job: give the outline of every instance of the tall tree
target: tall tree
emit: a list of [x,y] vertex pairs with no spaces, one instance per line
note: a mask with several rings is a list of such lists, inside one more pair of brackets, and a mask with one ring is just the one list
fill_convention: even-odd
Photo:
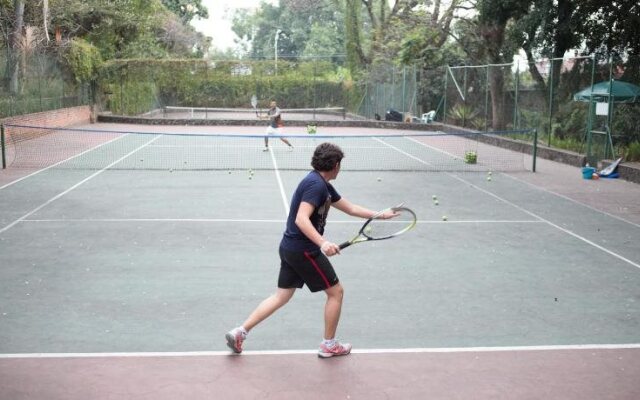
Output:
[[8,89],[10,93],[17,94],[19,90],[19,73],[20,69],[19,62],[21,58],[23,33],[25,4],[24,0],[14,0],[14,25],[10,37],[10,41],[9,45],[10,49],[10,55],[8,58],[8,66],[7,71],[9,75],[8,78]]
[[[509,30],[508,36],[513,45],[522,48],[530,65],[535,66],[540,57],[555,59],[563,58],[566,52],[579,46],[581,41],[581,35],[577,32],[582,22],[582,16],[578,13],[577,2],[573,0],[531,0],[529,11],[520,18],[516,20]],[[542,75],[538,68],[529,68],[530,73],[538,86],[544,102],[548,103],[549,97],[545,94],[550,90],[549,83]],[[562,62],[552,61],[550,65],[552,69],[549,76],[560,77]],[[559,79],[550,80],[555,90],[559,83]]]
[[[309,42],[322,43],[326,48],[322,50],[322,55],[327,55],[330,48],[340,52],[344,41],[342,8],[336,7],[335,0],[322,0],[318,1],[302,0],[282,0],[278,7],[264,2],[256,11],[243,9],[237,10],[233,16],[232,31],[243,41],[251,44],[250,57],[269,59],[274,57],[276,34],[278,42],[277,48],[279,57],[297,58],[303,55],[311,56],[310,52],[313,47]],[[316,47],[316,56],[320,49]]]
[[203,5],[201,0],[162,0],[162,2],[168,10],[177,15],[184,24],[187,24],[195,18],[208,19],[208,9]]
[[508,23],[525,15],[529,9],[528,1],[510,0],[478,0],[476,7],[478,12],[478,33],[484,44],[485,61],[495,66],[489,68],[489,89],[491,94],[492,116],[492,129],[501,130],[506,127],[506,114],[503,100],[504,94],[504,69],[498,66],[507,63],[511,63],[513,56],[517,49],[505,40]]
[[577,27],[579,33],[584,37],[586,47],[589,52],[595,52],[605,56],[614,55],[623,55],[627,54],[640,56],[640,3],[636,0],[620,0],[609,2],[605,2],[594,0],[574,0],[576,9],[580,17],[580,23]]

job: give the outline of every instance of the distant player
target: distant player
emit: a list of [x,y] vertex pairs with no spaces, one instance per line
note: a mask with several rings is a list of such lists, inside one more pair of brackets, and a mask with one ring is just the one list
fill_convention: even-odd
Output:
[[[282,133],[283,121],[282,123],[281,110],[277,106],[276,101],[272,100],[270,104],[270,108],[267,113],[267,118],[271,119],[266,131],[267,135],[273,135],[271,134],[281,135]],[[289,146],[290,150],[294,148],[287,139],[280,137],[280,140]],[[268,143],[269,139],[266,135],[264,139],[265,143],[265,147],[263,151],[269,151]]]

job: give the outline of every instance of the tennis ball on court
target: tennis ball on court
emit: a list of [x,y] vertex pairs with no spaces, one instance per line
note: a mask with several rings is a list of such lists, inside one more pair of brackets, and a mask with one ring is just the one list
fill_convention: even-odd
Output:
[[488,176],[487,179],[487,181],[491,181],[492,180],[491,176]]
[[488,175],[491,176],[492,174],[492,172],[490,171],[488,171]]
[[382,180],[381,177],[378,177],[377,180],[379,182]]
[[437,199],[435,200],[434,201],[434,205],[437,205],[435,206],[439,205],[439,201]]
[[432,199],[435,200],[437,199],[437,196],[436,195],[432,195]]
[[173,169],[169,169],[170,174],[172,171],[173,173]]
[[247,178],[250,180],[252,180],[252,176],[251,175]]
[[233,172],[230,170],[229,169],[228,174],[231,174]]
[[448,219],[448,218],[445,214],[443,217],[442,215],[442,220],[445,221],[449,220]]

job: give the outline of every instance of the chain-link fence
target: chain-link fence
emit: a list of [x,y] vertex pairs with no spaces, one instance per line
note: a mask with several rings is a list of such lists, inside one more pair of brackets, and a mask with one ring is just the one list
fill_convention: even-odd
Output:
[[[640,159],[640,155],[628,154],[629,148],[640,140],[640,95],[634,99],[623,99],[613,93],[610,98],[583,97],[579,99],[574,97],[581,91],[588,90],[603,82],[625,81],[640,86],[638,70],[640,60],[631,57],[617,61],[601,60],[590,56],[558,59],[542,60],[531,63],[523,61],[500,65],[458,66],[447,66],[444,78],[443,112],[439,115],[439,119],[449,124],[483,130],[505,130],[527,128],[538,128],[541,142],[549,146],[569,149],[587,154],[593,162],[606,158],[612,158],[624,153],[632,159]],[[609,112],[596,112],[604,107]]]
[[505,65],[468,65],[422,70],[414,66],[399,66],[392,63],[378,62],[353,78],[342,57],[322,58],[297,58],[274,60],[115,60],[107,62],[100,68],[98,77],[93,83],[79,83],[61,60],[58,47],[50,46],[15,53],[6,48],[0,55],[0,72],[4,80],[0,90],[0,118],[97,102],[98,110],[120,115],[142,115],[172,106],[211,108],[250,108],[253,95],[258,99],[258,108],[266,108],[271,100],[276,100],[282,108],[310,110],[336,108],[370,119],[387,119],[389,113],[399,121],[425,122],[431,119],[462,127],[480,130],[515,130],[525,128],[537,128],[541,144],[587,153],[597,159],[614,157],[622,153],[626,159],[640,160],[640,98],[622,100],[614,96],[609,99],[575,98],[576,93],[604,82],[625,82],[640,86],[640,57],[628,57],[616,60],[604,60],[589,56],[558,59],[542,59],[531,63],[523,60]]
[[273,60],[221,61],[193,60],[118,60],[106,64],[101,73],[100,86],[103,90],[103,108],[120,115],[138,115],[167,107],[218,108],[238,109],[251,107],[251,97],[256,96],[259,108],[266,108],[271,100],[276,100],[280,107],[295,109],[349,108],[352,101],[352,83],[341,61],[302,59],[298,60]]
[[38,48],[17,53],[5,47],[0,54],[0,76],[2,76],[2,85],[0,85],[0,118],[81,105],[87,105],[91,102],[90,84],[80,84],[75,79],[61,64],[55,50],[44,48]]
[[393,64],[380,63],[371,66],[362,74],[362,78],[358,83],[358,87],[361,98],[356,110],[358,114],[370,119],[400,118],[404,121],[420,116],[421,111],[418,107],[418,87],[417,68],[413,66],[397,66]]

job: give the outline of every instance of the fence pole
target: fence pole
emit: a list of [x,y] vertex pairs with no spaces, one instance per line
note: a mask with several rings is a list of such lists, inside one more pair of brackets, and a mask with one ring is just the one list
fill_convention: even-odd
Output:
[[519,125],[518,122],[518,105],[519,83],[519,61],[516,67],[516,68],[515,89],[514,104],[513,125],[514,129],[518,129]]
[[550,60],[549,89],[549,101],[548,114],[549,112],[548,119],[548,146],[551,147],[552,125],[553,104],[554,82],[554,74],[553,63],[554,59],[552,57]]
[[488,131],[488,115],[489,93],[489,87],[490,69],[489,71],[490,66],[488,64],[486,67],[486,71],[485,92],[485,103],[484,124],[484,132]]
[[467,111],[466,113],[467,97],[467,84],[468,74],[466,66],[463,70],[464,70],[463,83],[463,102],[465,111],[462,114],[462,126],[466,128]]
[[611,151],[612,158],[615,158],[613,149],[612,136],[613,127],[612,125],[613,117],[614,97],[612,92],[613,88],[612,87],[614,79],[613,76],[613,59],[610,55],[609,60],[609,79],[608,102],[607,129],[605,129],[606,134],[604,150],[603,158],[607,159],[609,146]]
[[401,101],[401,104],[400,104],[403,116],[403,123],[404,121],[404,115],[406,112],[405,102],[405,98],[406,92],[405,94],[406,86],[406,66],[403,66],[402,77]]
[[532,171],[532,172],[536,172],[536,166],[537,152],[538,132],[537,128],[534,128],[533,150]]
[[596,62],[595,55],[592,55],[591,87],[590,94],[588,111],[589,113],[588,117],[586,137],[587,147],[586,155],[587,157],[587,162],[589,162],[591,157],[592,147],[592,137],[593,121],[593,117],[595,112],[593,98],[593,91],[595,75],[595,68]]
[[4,124],[0,125],[0,150],[2,161],[2,169],[6,169],[6,163],[5,142],[5,131]]
[[443,116],[442,118],[443,124],[446,124],[447,108],[447,92],[448,80],[449,66],[445,65],[444,71],[445,77],[444,83],[443,104]]

